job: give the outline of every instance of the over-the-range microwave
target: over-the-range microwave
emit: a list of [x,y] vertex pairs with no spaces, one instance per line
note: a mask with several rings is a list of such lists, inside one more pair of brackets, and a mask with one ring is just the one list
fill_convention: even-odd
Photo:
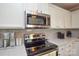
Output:
[[50,28],[50,15],[41,13],[34,14],[30,14],[29,13],[25,14],[25,28]]

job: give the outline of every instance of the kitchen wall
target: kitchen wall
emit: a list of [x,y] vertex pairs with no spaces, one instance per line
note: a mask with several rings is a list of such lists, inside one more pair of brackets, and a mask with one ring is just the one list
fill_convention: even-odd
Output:
[[[15,30],[11,29],[8,30],[8,29],[3,30],[5,29],[1,30],[0,31],[0,47],[3,47],[4,43],[3,45],[4,35],[3,33],[8,33],[6,32],[10,33],[14,33],[14,34],[9,36],[8,34],[9,38],[10,36],[10,46],[14,46],[16,41],[16,46],[23,45],[24,43],[24,35],[23,37],[24,30],[18,29],[13,29]],[[11,37],[12,37],[12,38],[11,39]],[[16,40],[15,41],[15,39],[16,39]]]
[[[24,30],[0,30],[0,32],[18,32],[17,35],[17,37],[20,33],[20,35],[26,32],[27,33],[36,33],[34,32],[39,33],[45,33],[47,38],[52,38],[56,39],[58,37],[56,36],[58,31],[59,32],[65,33],[65,32],[69,30],[64,29],[27,29],[26,31]],[[72,33],[72,37],[79,37],[79,30],[77,29],[75,29],[71,30],[73,29],[70,30]]]
[[[66,33],[67,29],[29,29],[25,30],[0,30],[0,32],[3,32],[1,33],[6,32],[16,32],[17,39],[20,41],[20,39],[22,39],[22,43],[23,43],[23,34],[26,33],[45,33],[46,37],[46,39],[50,40],[54,39],[58,39],[57,36],[57,32],[59,32]],[[72,38],[79,38],[79,30],[78,29],[74,29],[69,31],[73,32],[72,33]],[[1,45],[1,41],[0,43]],[[0,40],[1,40],[1,39],[0,38]],[[21,37],[22,37],[22,38],[21,38]]]
[[[66,30],[62,29],[63,30],[59,29],[61,30],[57,29],[33,29],[31,30],[27,30],[27,33],[31,32],[34,33],[32,32],[41,33],[39,32],[44,33],[45,33],[47,39],[58,39],[57,36],[57,32],[67,33],[65,32],[69,30]],[[77,29],[73,30],[70,30],[72,33],[72,38],[78,38],[79,36],[79,30]]]

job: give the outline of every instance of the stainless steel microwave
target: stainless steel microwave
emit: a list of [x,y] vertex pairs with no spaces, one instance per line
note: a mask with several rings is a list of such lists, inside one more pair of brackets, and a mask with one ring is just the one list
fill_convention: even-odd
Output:
[[39,13],[35,14],[28,14],[27,12],[25,20],[25,28],[49,28],[50,26],[50,15],[46,14]]

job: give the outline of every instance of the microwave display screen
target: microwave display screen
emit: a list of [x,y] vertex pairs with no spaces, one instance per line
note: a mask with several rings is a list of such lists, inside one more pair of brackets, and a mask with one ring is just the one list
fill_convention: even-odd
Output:
[[46,17],[34,15],[29,15],[31,16],[28,16],[27,20],[27,24],[32,25],[46,25]]

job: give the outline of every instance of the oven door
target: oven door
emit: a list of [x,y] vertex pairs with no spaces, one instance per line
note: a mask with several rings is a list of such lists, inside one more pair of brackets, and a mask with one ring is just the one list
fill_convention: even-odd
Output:
[[45,52],[44,52],[37,55],[38,56],[58,56],[58,51],[56,50],[52,51],[54,50],[50,50]]

